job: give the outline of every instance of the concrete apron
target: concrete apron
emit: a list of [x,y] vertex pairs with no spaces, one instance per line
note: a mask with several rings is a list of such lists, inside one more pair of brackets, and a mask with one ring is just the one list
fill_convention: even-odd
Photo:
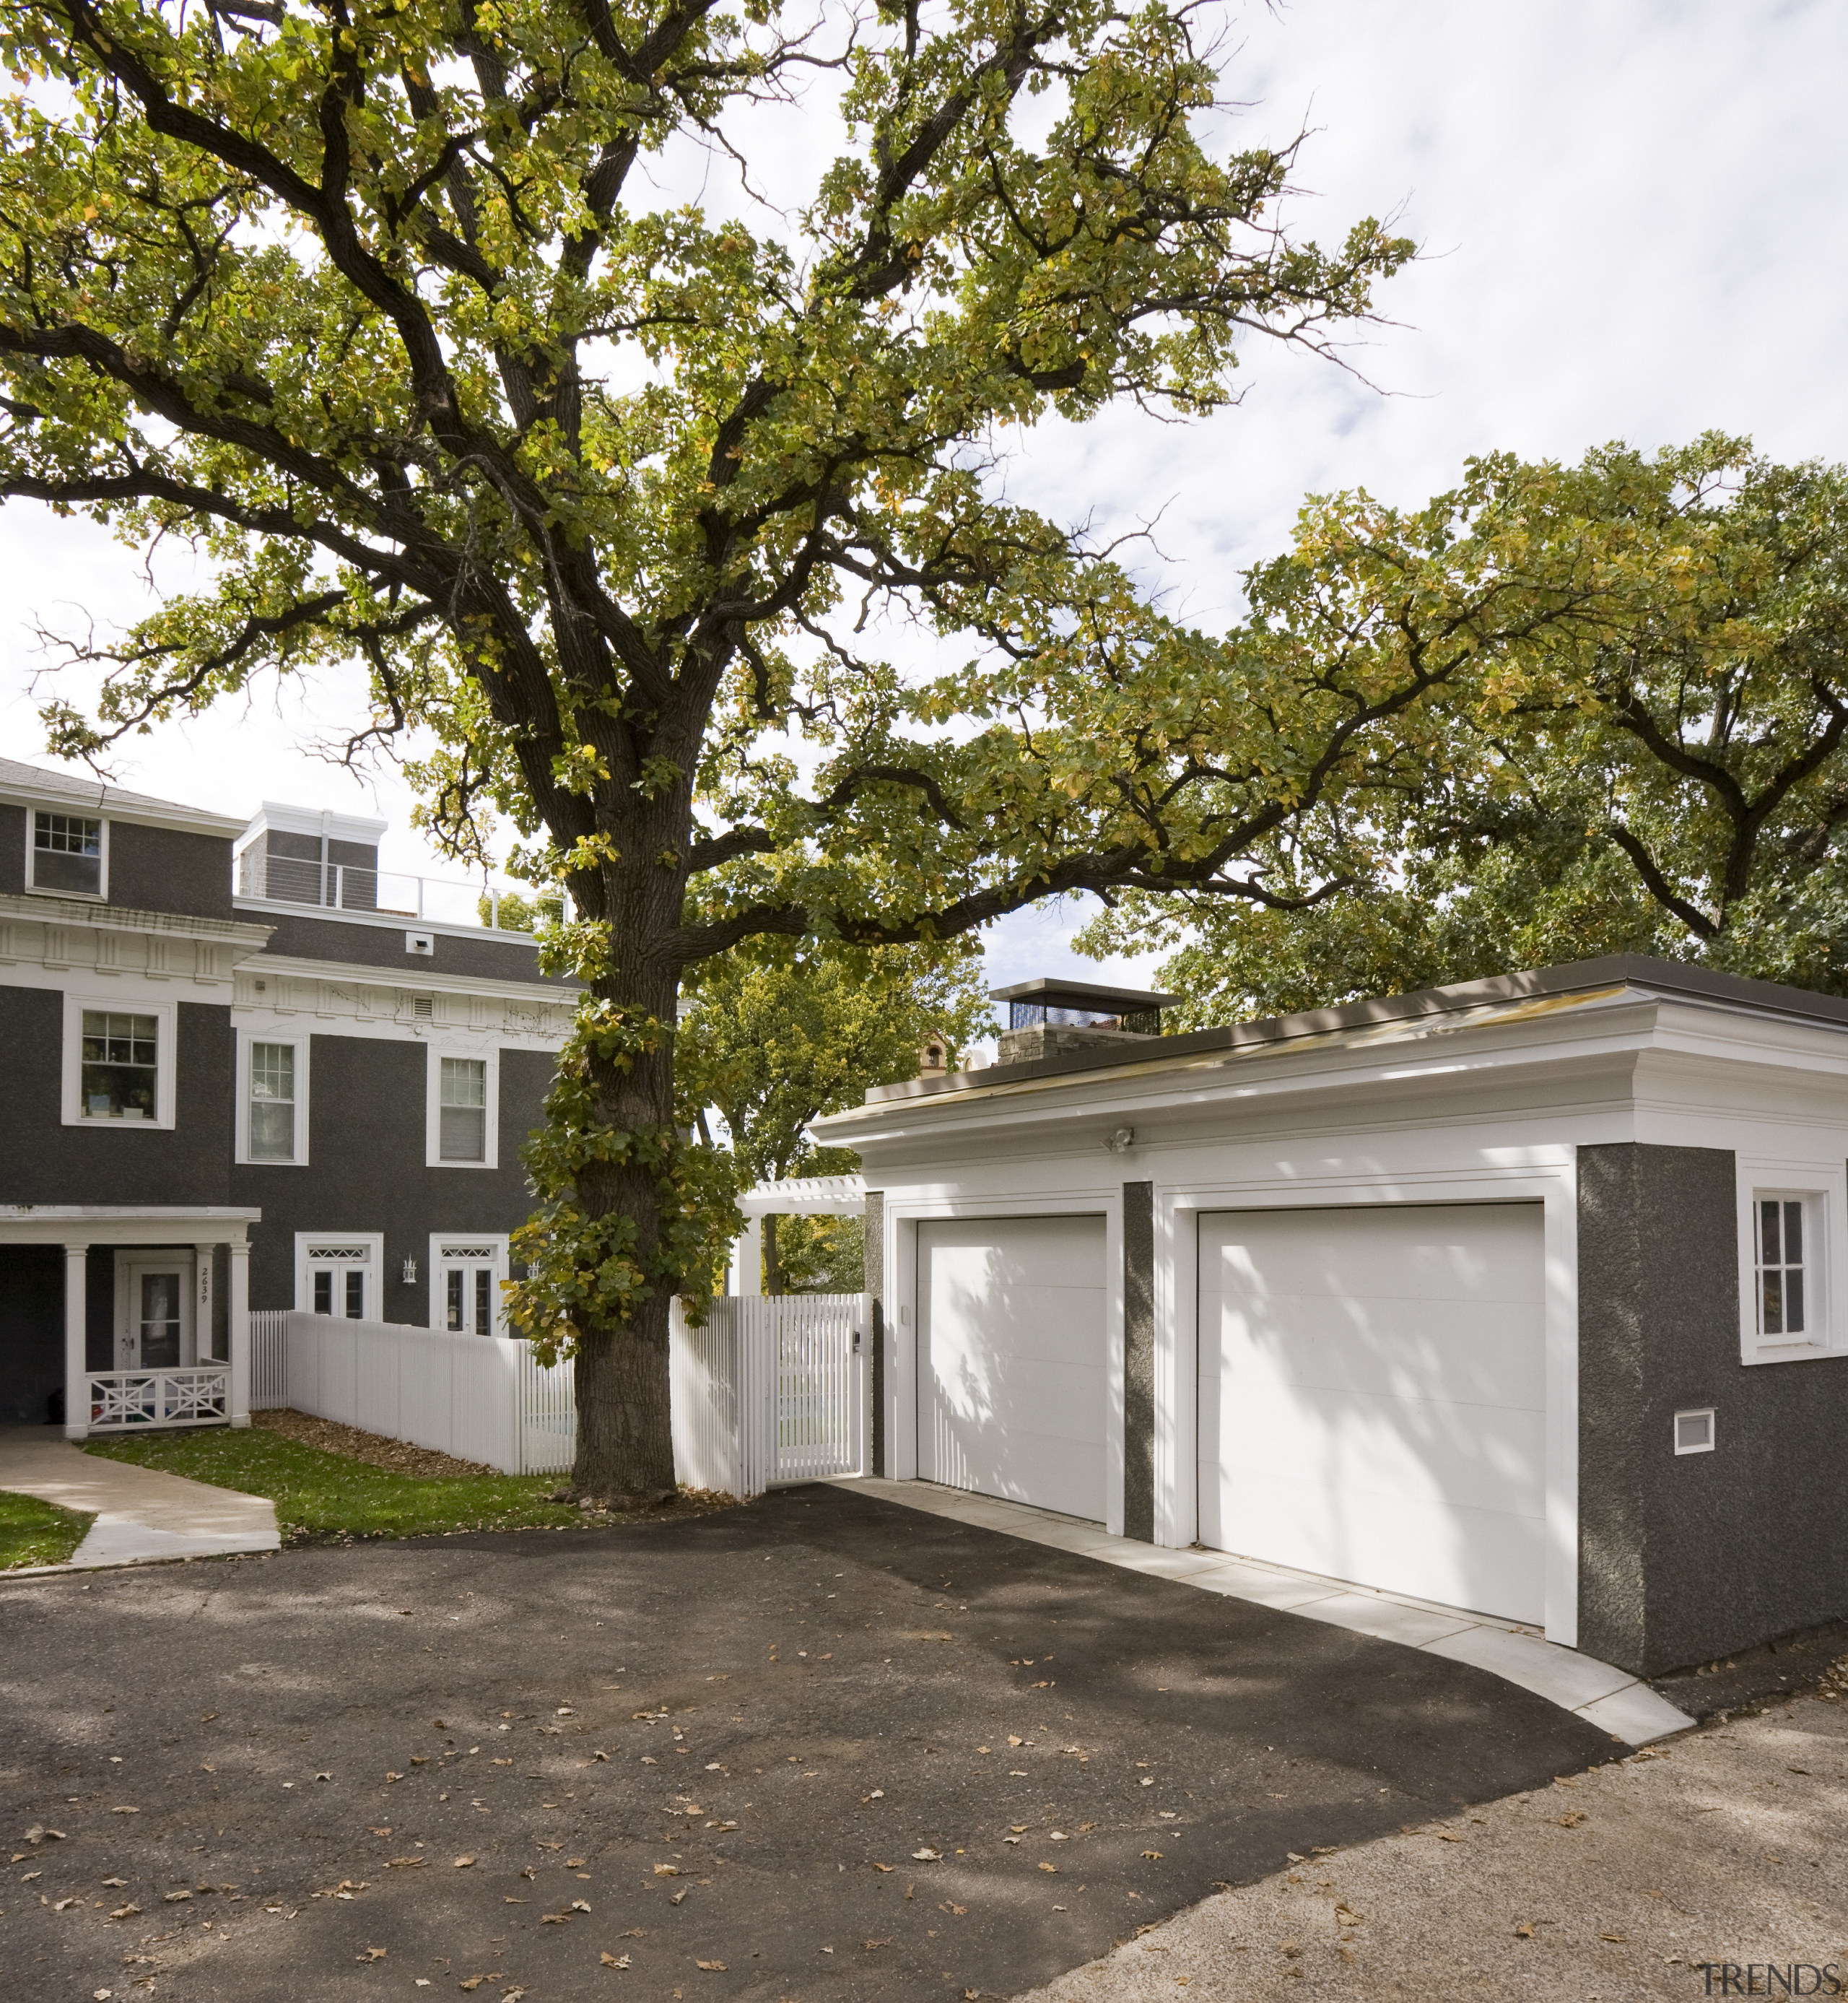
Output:
[[0,1428],[0,1487],[94,1516],[91,1528],[68,1564],[0,1572],[0,1580],[68,1571],[280,1549],[281,1542],[273,1502],[161,1471],[89,1454],[44,1428]]
[[843,1477],[837,1484],[860,1489],[902,1505],[976,1525],[1132,1571],[1289,1611],[1472,1665],[1548,1700],[1630,1746],[1640,1746],[1689,1728],[1696,1722],[1628,1672],[1547,1641],[1530,1627],[1231,1554],[1197,1549],[1169,1549],[1109,1534],[1101,1525],[974,1493],[915,1480],[895,1481],[875,1477]]

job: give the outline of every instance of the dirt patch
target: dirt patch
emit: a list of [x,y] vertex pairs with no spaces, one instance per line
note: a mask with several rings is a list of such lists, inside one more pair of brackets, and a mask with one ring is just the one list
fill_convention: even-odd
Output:
[[1650,1680],[1658,1692],[1690,1715],[1700,1719],[1722,1718],[1811,1690],[1848,1692],[1848,1619],[1796,1632],[1752,1648],[1740,1650],[1706,1664]]
[[285,1409],[268,1409],[251,1414],[252,1426],[274,1432],[309,1446],[405,1476],[427,1478],[494,1476],[498,1470],[408,1442],[376,1435],[328,1420]]

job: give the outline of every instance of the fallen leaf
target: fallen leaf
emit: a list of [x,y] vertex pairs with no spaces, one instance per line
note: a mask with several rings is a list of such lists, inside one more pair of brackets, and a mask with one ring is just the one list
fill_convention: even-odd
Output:
[[1600,1935],[1600,1938],[1605,1942],[1620,1944],[1625,1942],[1626,1937],[1620,1933],[1605,1932]]
[[[1041,1861],[1037,1867],[1041,1872],[1056,1874],[1058,1868],[1049,1862]],[[1148,1855],[1151,1853],[1144,1853]]]
[[968,1909],[966,1906],[955,1903],[952,1901],[946,1900],[940,1903],[939,1909],[959,1917],[966,1915]]
[[470,1854],[459,1857],[453,1860],[454,1868],[466,1868],[473,1865],[477,1861],[476,1856]]
[[81,1895],[73,1895],[54,1903],[51,1909],[61,1913],[70,1907],[81,1903]]
[[708,1972],[727,1972],[728,1966],[725,1962],[716,1960],[696,1960],[696,1966],[702,1970]]
[[1301,1955],[1301,1950],[1298,1944],[1293,1941],[1285,1941],[1280,1945],[1280,1951],[1287,1957],[1294,1958]]
[[571,1901],[571,1910],[580,1911],[588,1914],[592,1910],[588,1902],[580,1898]]
[[1573,1810],[1556,1819],[1559,1826],[1570,1829],[1577,1826],[1587,1819],[1585,1812]]
[[891,1944],[893,1937],[888,1937],[884,1939],[868,1939],[862,1942],[863,1949],[868,1952],[874,1951]]
[[389,1950],[381,1947],[368,1947],[361,1956],[355,1956],[355,1959],[369,1963],[386,1957]]
[[386,1868],[421,1868],[427,1864],[428,1858],[419,1856],[404,1856],[390,1859]]
[[889,1865],[875,1862],[871,1865],[875,1872],[885,1874],[889,1874],[893,1872],[896,1868]]
[[1521,1922],[1514,1928],[1514,1935],[1517,1938],[1530,1939],[1535,1938],[1535,1927],[1532,1922]]
[[141,1914],[141,1909],[136,1904],[130,1903],[111,1912],[110,1917],[113,1919],[119,1920]]
[[934,1849],[922,1848],[910,1854],[914,1861],[941,1861],[941,1853]]
[[458,1987],[463,1991],[471,1992],[480,1985],[486,1977],[478,1975],[459,1980]]
[[631,1965],[631,1956],[627,1952],[620,1956],[613,1956],[604,1951],[600,1956],[601,1964],[608,1967],[618,1970],[627,1970]]
[[542,1916],[542,1924],[562,1924],[568,1923],[571,1916],[568,1910]]
[[670,1895],[669,1903],[676,1907],[684,1900],[689,1894],[686,1887]]
[[1155,1781],[1153,1777],[1143,1777],[1139,1782],[1139,1786],[1144,1788],[1149,1788],[1155,1785]]
[[[113,1877],[100,1881],[104,1887],[120,1887],[124,1886],[128,1882],[121,1877]],[[34,1876],[40,1875],[36,1872],[27,1875]]]
[[[117,1814],[130,1815],[141,1812],[139,1807],[129,1805],[119,1805],[114,1808],[111,1812]],[[57,1836],[58,1832],[46,1832],[48,1835]]]
[[588,1861],[585,1857],[568,1858],[564,1860],[566,1867],[569,1868],[580,1869],[585,1867]]
[[[1143,1858],[1155,1861],[1161,1861],[1163,1854],[1154,1849],[1144,1849],[1141,1854]],[[1050,1866],[1042,1866],[1041,1868],[1050,1868]]]
[[670,1864],[658,1864],[654,1868],[654,1875],[657,1877],[669,1877],[679,1875],[679,1867]]
[[1465,1840],[1462,1836],[1446,1832],[1438,1832],[1438,1840],[1452,1843],[1461,1843]]
[[1009,1735],[1008,1743],[1013,1747],[1018,1747],[1025,1743],[1022,1738],[1017,1735]]
[[176,1903],[189,1901],[194,1896],[190,1890],[183,1889],[170,1892],[163,1896],[166,1903]]

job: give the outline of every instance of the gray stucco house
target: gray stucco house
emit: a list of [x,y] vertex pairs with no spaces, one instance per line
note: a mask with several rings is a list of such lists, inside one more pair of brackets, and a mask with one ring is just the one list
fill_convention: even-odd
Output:
[[995,1067],[881,1089],[815,1131],[859,1152],[868,1188],[869,1282],[880,1302],[874,1428],[879,1470],[1037,1504],[1168,1547],[1204,1546],[1506,1620],[1640,1674],[1660,1673],[1848,1613],[1848,1001],[1647,960],[1617,957],[1172,1037],[1137,1036],[1127,1024],[1164,997],[1011,990],[1017,1020]]
[[250,823],[0,760],[0,1038],[8,1075],[0,1099],[0,1421],[61,1420],[70,1435],[126,1424],[248,1422],[250,1311],[268,1307],[498,1334],[509,1233],[532,1208],[518,1151],[541,1115],[575,991],[540,975],[530,937],[418,912],[417,886],[379,876],[381,821],[270,803]]

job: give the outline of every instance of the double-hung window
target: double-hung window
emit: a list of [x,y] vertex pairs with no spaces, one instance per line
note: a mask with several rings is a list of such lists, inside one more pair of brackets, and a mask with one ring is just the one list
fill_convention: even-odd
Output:
[[445,1056],[440,1058],[439,1157],[443,1162],[478,1164],[487,1160],[487,1064],[482,1059]]
[[87,1008],[82,1010],[79,1080],[79,1117],[85,1120],[153,1121],[159,1117],[159,1018],[152,1014]]
[[292,1043],[253,1041],[250,1047],[249,1151],[252,1162],[294,1162],[297,1154],[296,1047]]
[[1748,1364],[1777,1363],[1848,1353],[1848,1336],[1836,1299],[1839,1233],[1847,1188],[1840,1167],[1808,1167],[1793,1176],[1783,1163],[1752,1162],[1740,1178],[1740,1287],[1741,1361]]
[[36,809],[31,816],[31,837],[28,858],[28,885],[33,890],[101,899],[106,893],[106,833],[103,820]]

